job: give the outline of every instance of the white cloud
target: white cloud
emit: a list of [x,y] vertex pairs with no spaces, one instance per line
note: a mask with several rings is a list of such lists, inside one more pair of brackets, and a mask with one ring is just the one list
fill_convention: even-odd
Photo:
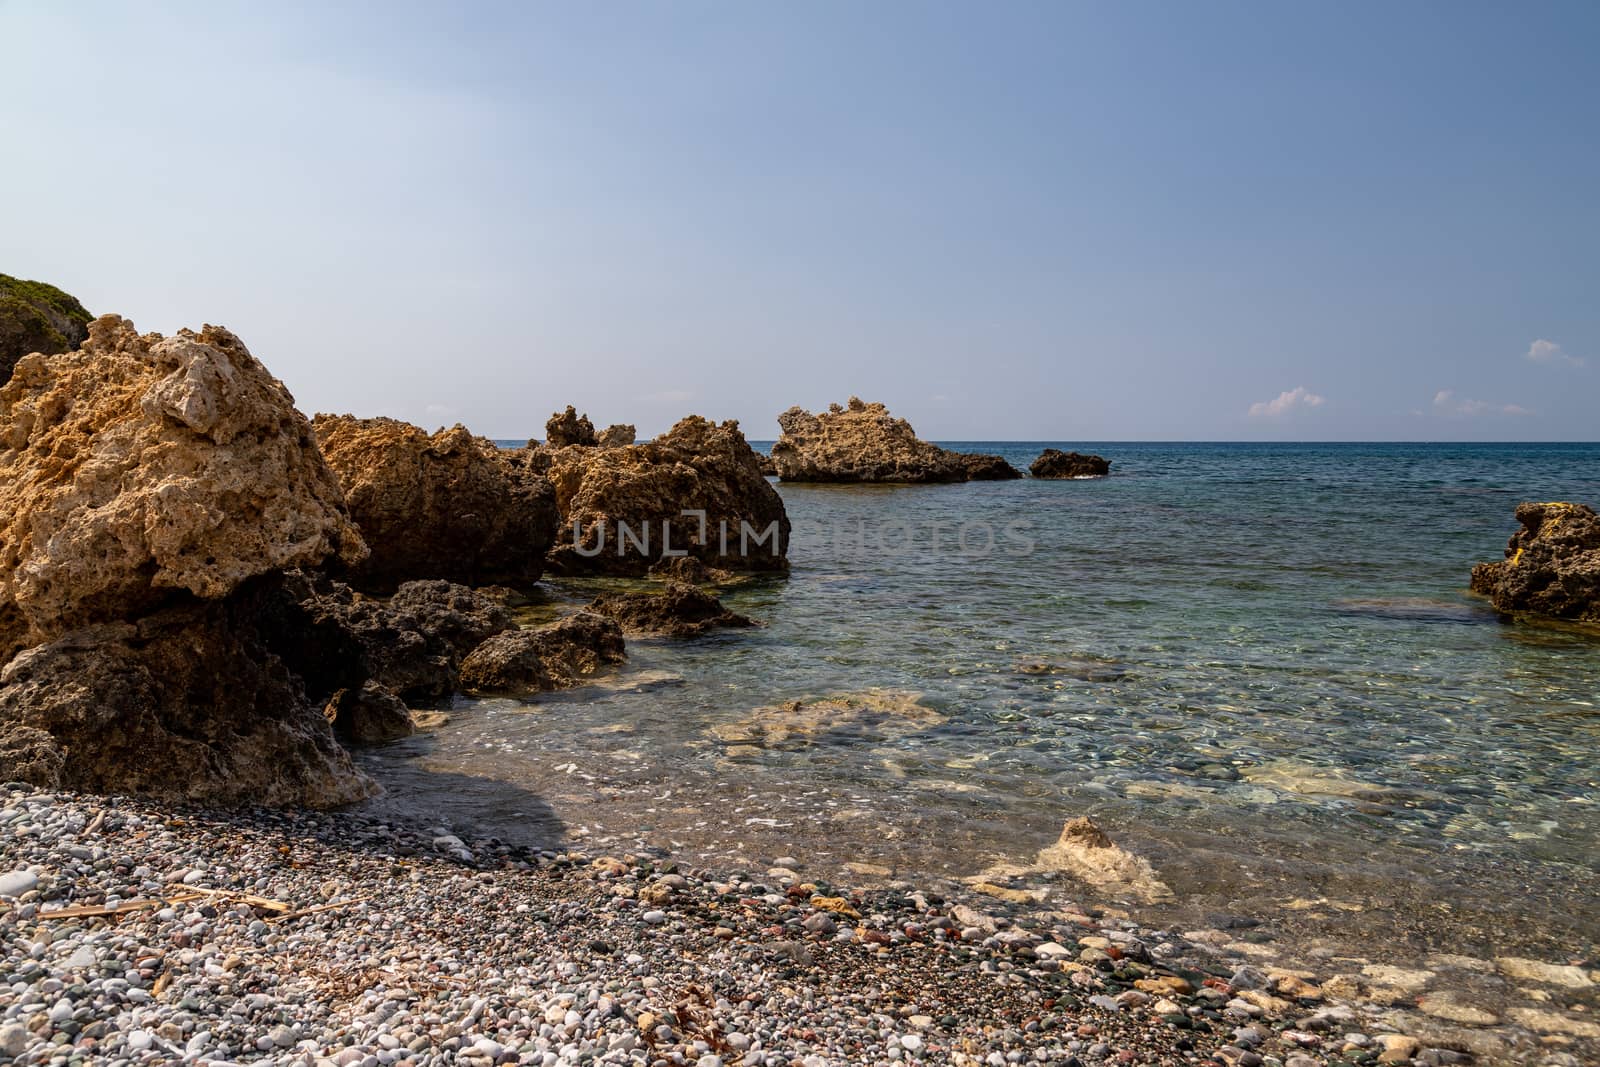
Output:
[[1524,357],[1528,361],[1548,365],[1566,365],[1574,367],[1582,367],[1587,364],[1584,359],[1565,352],[1560,344],[1543,339],[1539,339],[1532,342]]
[[1437,392],[1433,401],[1433,410],[1435,414],[1450,416],[1471,417],[1486,415],[1527,416],[1534,415],[1533,411],[1516,404],[1495,405],[1485,401],[1458,396],[1454,390],[1446,389]]
[[1305,386],[1299,386],[1291,390],[1284,391],[1272,400],[1254,403],[1249,408],[1249,415],[1253,417],[1280,417],[1299,407],[1315,408],[1320,406],[1326,401],[1323,396],[1310,392]]

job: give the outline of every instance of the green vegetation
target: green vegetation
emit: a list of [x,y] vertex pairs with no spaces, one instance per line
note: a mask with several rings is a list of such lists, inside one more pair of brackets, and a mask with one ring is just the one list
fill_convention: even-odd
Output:
[[87,336],[87,326],[93,317],[76,298],[47,283],[18,279],[0,273],[0,385],[8,380],[17,359],[32,352],[56,353],[76,348]]

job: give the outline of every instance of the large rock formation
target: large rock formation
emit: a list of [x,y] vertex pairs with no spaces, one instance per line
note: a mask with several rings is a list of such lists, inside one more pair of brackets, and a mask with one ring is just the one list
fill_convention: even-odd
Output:
[[596,440],[596,446],[603,448],[622,447],[636,443],[637,430],[633,424],[612,424],[598,434]]
[[1020,473],[1000,456],[954,452],[919,439],[907,420],[892,417],[883,403],[866,403],[852,396],[846,405],[832,404],[827,412],[812,414],[797,406],[777,417],[782,434],[771,451],[771,469],[782,481],[818,483],[943,483],[1020,477]]
[[22,280],[0,273],[0,386],[8,380],[17,361],[26,355],[34,353],[51,354],[65,352],[78,347],[87,339],[91,315],[75,298],[55,287],[41,282]]
[[1030,466],[1030,472],[1034,477],[1044,479],[1073,479],[1103,477],[1109,474],[1110,463],[1102,457],[1071,452],[1065,452],[1052,448],[1046,448]]
[[546,425],[546,444],[553,449],[571,446],[595,446],[597,442],[595,429],[587,414],[580,416],[572,405],[568,405],[563,412],[552,414]]
[[350,581],[360,587],[384,592],[412,579],[437,578],[473,585],[502,584],[521,587],[537,581],[542,573],[545,554],[555,540],[558,519],[554,499],[544,478],[509,459],[492,443],[459,426],[429,434],[414,425],[387,418],[359,419],[349,416],[317,415],[313,422],[324,454],[341,481],[349,510],[372,552],[366,561],[350,570]]
[[589,612],[580,612],[535,630],[509,630],[491,637],[476,648],[462,665],[461,684],[466,691],[483,694],[522,695],[576,686],[605,668],[625,660],[625,645],[621,629],[615,620]]
[[342,506],[340,490],[287,390],[225,329],[209,326],[167,338],[140,334],[120,316],[104,316],[91,324],[89,341],[77,352],[24,357],[0,398],[0,659],[89,623],[134,617],[186,593],[208,601],[225,597],[250,578],[334,558],[356,564],[367,550]]
[[691,415],[651,442],[614,448],[572,447],[523,451],[517,458],[530,471],[547,471],[562,518],[559,544],[549,557],[552,567],[564,573],[645,574],[654,563],[680,550],[712,566],[741,571],[785,571],[790,524],[778,493],[761,473],[757,458],[734,420],[719,424]]
[[1537,616],[1587,623],[1600,623],[1600,519],[1592,509],[1579,503],[1521,503],[1514,512],[1521,528],[1510,537],[1503,561],[1475,565],[1471,575],[1471,590],[1488,597],[1495,608],[1503,614]]
[[718,627],[751,627],[757,625],[751,618],[728,610],[716,597],[689,584],[674,581],[662,592],[620,592],[601,595],[590,604],[588,610],[618,620],[626,633],[684,637],[697,636]]
[[0,394],[0,655],[8,662],[0,674],[0,778],[19,778],[49,787],[142,793],[200,802],[333,805],[366,796],[373,784],[352,767],[299,677],[277,652],[263,606],[282,598],[283,568],[361,560],[366,549],[342,507],[340,492],[292,398],[230,332],[213,326],[168,338],[139,334],[121,318],[106,316],[91,324],[87,343],[77,352],[23,357]]

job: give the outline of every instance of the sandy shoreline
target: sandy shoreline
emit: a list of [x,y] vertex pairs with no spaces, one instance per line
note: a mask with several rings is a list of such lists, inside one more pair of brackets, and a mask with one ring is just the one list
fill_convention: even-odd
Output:
[[[0,804],[0,939],[0,1055],[22,1063],[549,1063],[787,1064],[1072,1062],[1285,1064],[1509,1062],[1575,1064],[1596,1062],[1587,1016],[1559,1006],[1594,997],[1594,973],[1570,966],[1501,977],[1541,992],[1572,1033],[1539,1035],[1520,1022],[1467,1027],[1419,1012],[1415,1001],[1383,1005],[1327,980],[1333,971],[1275,972],[1237,932],[1163,931],[1090,909],[1027,917],[996,898],[947,899],[902,883],[871,890],[804,882],[805,873],[687,871],[661,858],[540,852],[342,813],[180,811],[136,801],[10,789]],[[1375,963],[1373,973],[1402,986],[1416,970]]]

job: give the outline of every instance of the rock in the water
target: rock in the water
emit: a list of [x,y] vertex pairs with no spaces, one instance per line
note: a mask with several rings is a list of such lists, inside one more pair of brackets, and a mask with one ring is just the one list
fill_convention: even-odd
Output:
[[811,744],[822,737],[856,737],[875,740],[918,733],[946,722],[943,714],[921,703],[918,694],[886,690],[877,690],[806,701],[794,700],[782,704],[757,708],[738,720],[713,726],[711,732],[717,739],[729,745],[771,747]]
[[646,443],[612,448],[574,447],[528,450],[519,457],[533,470],[546,469],[562,516],[560,543],[550,556],[551,567],[563,573],[643,574],[670,552],[683,551],[707,564],[735,571],[785,571],[790,525],[779,494],[761,473],[757,457],[733,420],[718,424],[690,415],[664,434]]
[[0,274],[0,386],[8,380],[17,361],[26,355],[34,353],[52,354],[65,352],[78,347],[87,339],[91,315],[76,299],[54,286]]
[[185,592],[204,599],[221,599],[252,577],[337,557],[356,563],[367,551],[344,509],[339,485],[323,460],[309,425],[285,388],[224,328],[207,326],[198,334],[185,330],[170,338],[140,334],[120,316],[104,316],[91,324],[89,340],[77,352],[23,357],[0,397],[0,659],[88,624],[141,614]]
[[517,695],[571,687],[581,683],[606,667],[623,662],[626,657],[622,630],[614,620],[589,612],[580,612],[536,630],[507,630],[483,642],[462,662],[461,688],[474,693]]
[[717,598],[691,585],[679,582],[670,582],[664,592],[624,592],[605,594],[597,598],[588,606],[588,610],[618,620],[626,633],[688,637],[700,635],[716,627],[749,627],[757,625],[754,620],[725,608]]
[[537,581],[542,573],[545,554],[555,539],[558,516],[546,479],[512,460],[487,439],[477,438],[460,425],[430,435],[416,426],[392,419],[318,415],[313,422],[323,452],[342,484],[350,512],[372,551],[368,560],[350,570],[350,581],[360,587],[384,592],[412,579],[438,578],[472,585],[497,584],[524,586]]
[[1172,890],[1158,879],[1149,862],[1114,844],[1099,826],[1086,816],[1066,822],[1056,844],[1043,849],[1039,854],[1037,863],[1040,868],[1064,872],[1076,879],[1105,892],[1129,894],[1147,902],[1171,899]]
[[301,682],[264,643],[245,597],[165,609],[134,621],[91,625],[17,655],[0,673],[0,779],[19,779],[39,786],[92,792],[145,794],[168,800],[224,804],[335,806],[367,797],[376,788],[337,744],[319,708],[308,702]]
[[788,482],[836,483],[880,482],[889,483],[941,483],[966,481],[967,469],[955,454],[918,438],[907,420],[892,417],[883,403],[866,403],[852,396],[845,407],[834,403],[828,411],[813,415],[796,406],[777,417],[782,434],[773,447],[771,457],[779,479]]
[[358,687],[340,689],[333,694],[324,709],[324,716],[333,726],[335,734],[344,742],[357,744],[377,744],[402,739],[416,731],[410,711],[401,699],[381,684],[368,680]]
[[1034,477],[1044,479],[1073,479],[1103,477],[1109,474],[1110,463],[1102,457],[1071,452],[1065,452],[1047,447],[1029,468]]
[[596,445],[602,448],[610,448],[621,447],[634,444],[636,440],[636,427],[631,424],[613,424],[597,434]]
[[992,454],[970,453],[951,453],[961,463],[968,481],[1010,480],[1022,478],[1022,473],[1001,456]]
[[736,573],[708,566],[692,556],[675,556],[663,559],[651,566],[648,573],[651,578],[666,581],[687,583],[693,585],[724,585],[743,581],[746,577]]
[[546,423],[546,442],[549,448],[561,448],[571,446],[591,447],[598,444],[595,429],[587,414],[580,416],[572,405],[568,405],[564,412],[553,414]]
[[1514,514],[1521,527],[1510,539],[1502,562],[1476,564],[1471,575],[1471,590],[1488,597],[1497,611],[1510,616],[1524,615],[1587,623],[1600,623],[1600,519],[1589,506],[1553,501],[1549,503],[1522,503]]

